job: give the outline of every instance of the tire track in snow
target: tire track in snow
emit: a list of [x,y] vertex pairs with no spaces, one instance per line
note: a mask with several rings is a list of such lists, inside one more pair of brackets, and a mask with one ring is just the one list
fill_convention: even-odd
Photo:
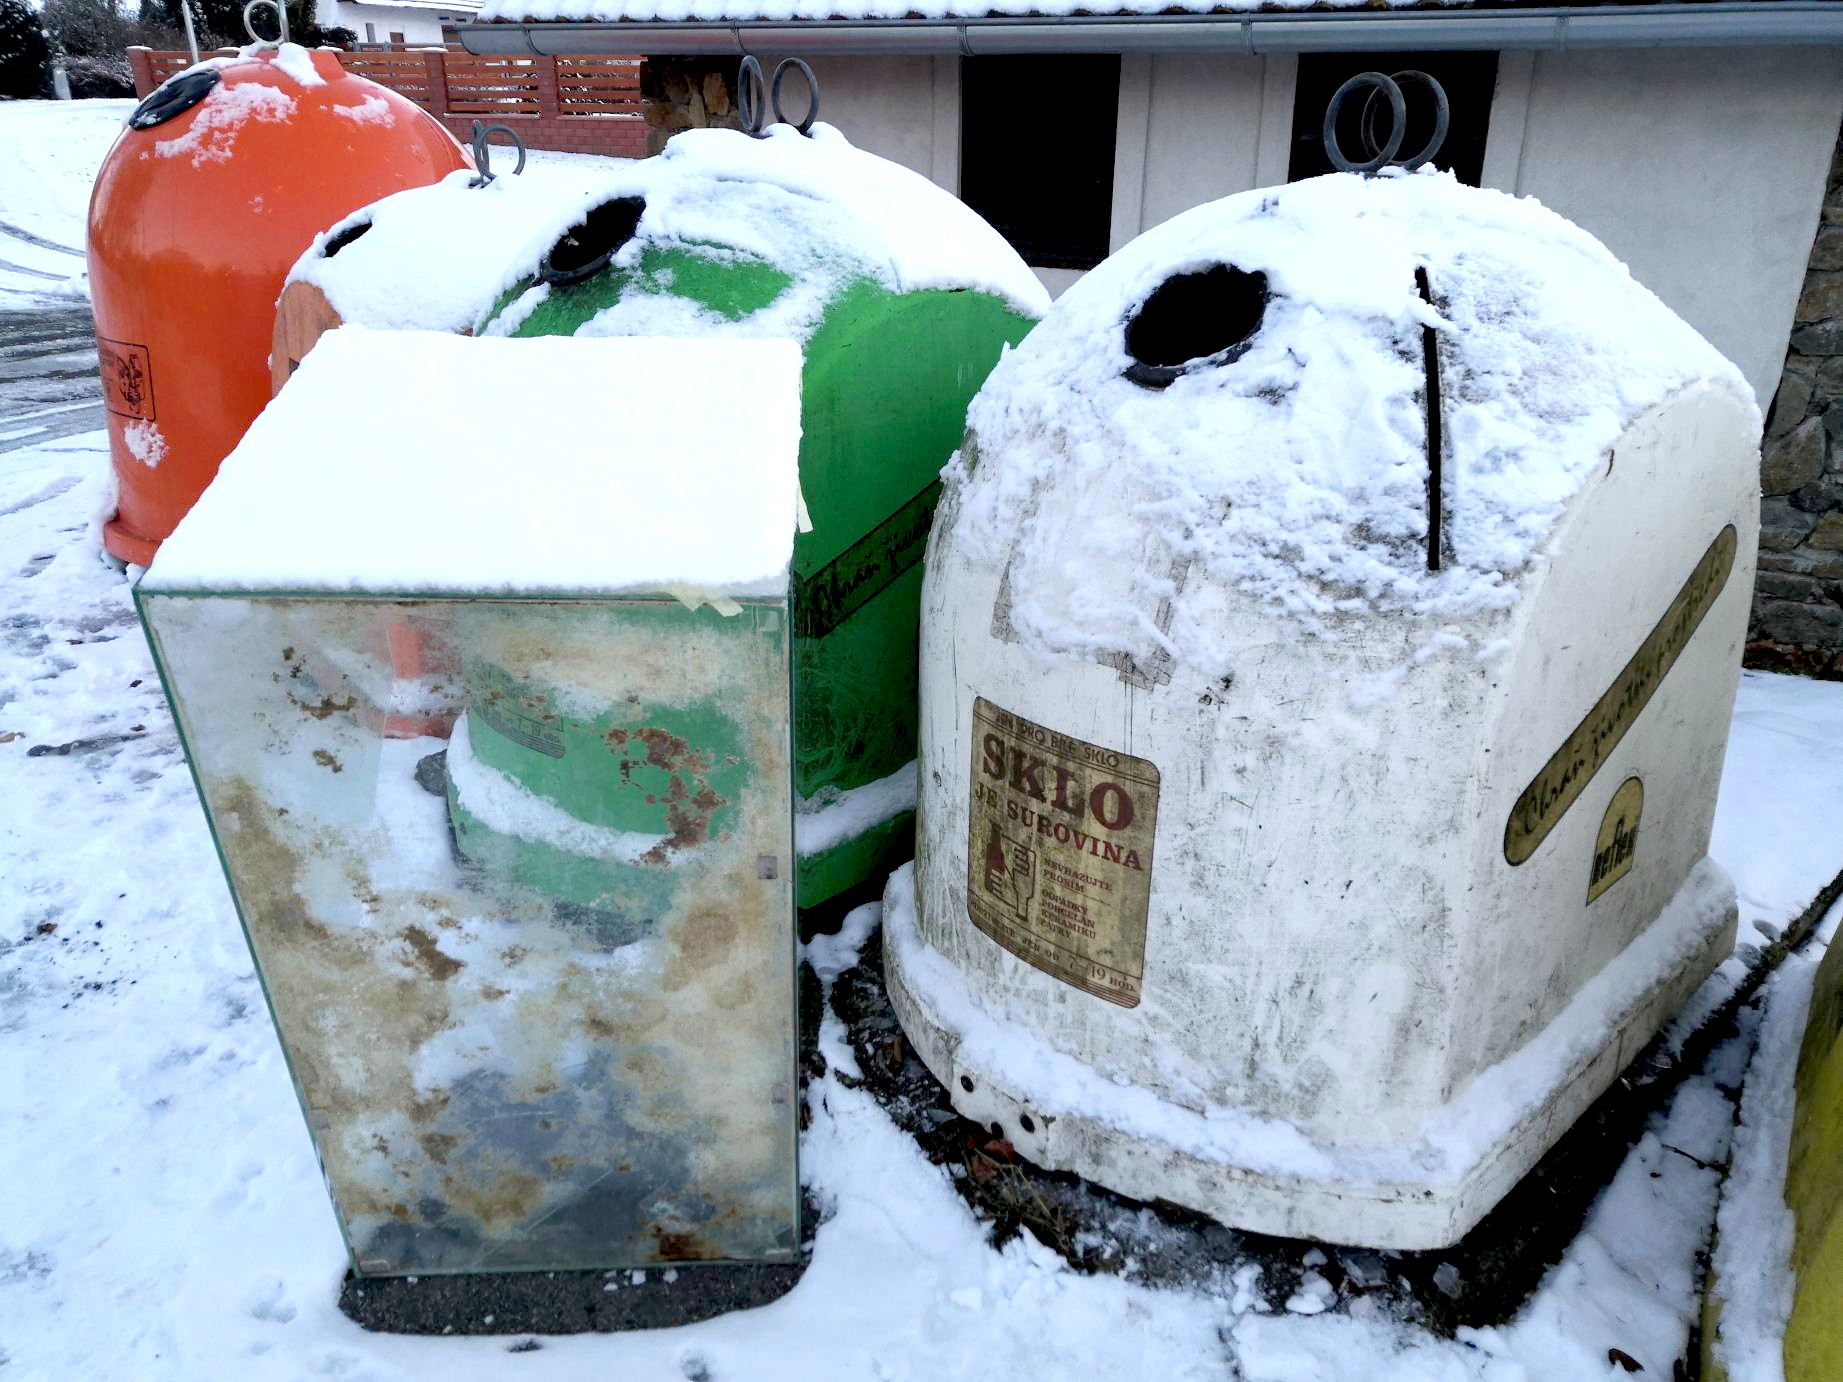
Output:
[[62,253],[80,258],[86,258],[85,251],[44,238],[6,221],[0,221],[0,235],[6,235],[38,248]]

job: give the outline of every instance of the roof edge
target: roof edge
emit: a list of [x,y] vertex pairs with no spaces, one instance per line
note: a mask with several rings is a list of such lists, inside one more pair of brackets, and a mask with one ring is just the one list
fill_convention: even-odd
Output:
[[1843,45],[1843,5],[1830,0],[1720,0],[1716,2],[1524,9],[1495,8],[1076,16],[942,19],[535,22],[497,21],[458,26],[457,34],[470,54],[516,56],[609,53],[696,55],[799,52],[804,55],[1139,53],[1225,51],[1249,54],[1380,50],[1565,50],[1581,48]]

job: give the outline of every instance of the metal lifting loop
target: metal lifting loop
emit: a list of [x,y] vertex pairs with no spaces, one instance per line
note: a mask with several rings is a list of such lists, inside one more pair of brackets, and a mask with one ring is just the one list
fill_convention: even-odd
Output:
[[736,103],[740,128],[751,137],[763,137],[766,120],[768,101],[765,78],[759,60],[752,55],[745,55],[741,61],[737,81]]
[[[1441,84],[1424,71],[1410,70],[1388,75],[1369,71],[1352,77],[1339,88],[1327,108],[1322,137],[1328,159],[1339,171],[1373,174],[1388,165],[1410,171],[1425,164],[1437,155],[1450,129],[1450,102]],[[1406,98],[1401,85],[1411,81],[1426,87],[1436,104],[1433,132],[1425,146],[1411,156],[1397,157],[1407,131]],[[1335,129],[1345,101],[1358,90],[1368,90],[1359,120],[1359,134],[1368,157],[1362,162],[1352,161],[1339,144]],[[1387,99],[1390,121],[1387,139],[1380,138],[1376,127],[1382,109],[1379,96]]]
[[502,133],[509,138],[517,154],[517,162],[513,170],[514,177],[523,173],[527,157],[525,144],[517,131],[502,124],[486,125],[475,119],[472,128],[470,143],[475,165],[476,174],[468,183],[469,188],[480,188],[489,185],[497,175],[491,170],[490,141],[493,134]]
[[1411,171],[1424,165],[1436,157],[1448,134],[1451,115],[1449,99],[1442,85],[1429,74],[1415,69],[1392,73],[1392,79],[1398,86],[1407,81],[1414,81],[1423,85],[1431,94],[1435,102],[1435,122],[1433,131],[1427,143],[1415,154],[1397,157],[1394,161],[1396,166]]
[[[280,0],[247,0],[242,11],[242,20],[247,33],[253,43],[268,45],[278,45],[289,41],[288,22],[284,6]],[[279,37],[274,40],[263,39],[255,30],[252,12],[263,7],[271,9],[278,15]]]
[[812,68],[805,60],[795,57],[790,57],[782,60],[777,66],[772,81],[771,96],[776,122],[794,124],[784,113],[781,100],[781,86],[783,79],[790,67],[797,69],[805,80],[809,96],[809,106],[803,120],[794,126],[800,135],[808,135],[820,109],[820,87]]
[[[1405,99],[1400,88],[1392,79],[1378,72],[1364,72],[1351,77],[1338,88],[1327,108],[1323,130],[1323,142],[1329,160],[1338,171],[1368,173],[1378,171],[1394,157],[1405,134],[1406,114]],[[1336,125],[1344,103],[1352,93],[1369,87],[1388,96],[1392,118],[1390,136],[1385,146],[1378,148],[1372,142],[1372,131],[1365,125],[1364,136],[1372,157],[1360,163],[1350,160],[1337,140]]]
[[[820,109],[820,87],[814,71],[805,60],[793,57],[783,59],[777,64],[771,83],[765,76],[760,61],[751,54],[742,59],[738,72],[736,101],[739,124],[744,132],[755,138],[765,137],[771,110],[774,123],[790,124],[802,135],[809,135]],[[783,80],[790,68],[798,71],[805,81],[809,96],[808,108],[802,120],[796,124],[787,118],[782,105],[781,89]]]

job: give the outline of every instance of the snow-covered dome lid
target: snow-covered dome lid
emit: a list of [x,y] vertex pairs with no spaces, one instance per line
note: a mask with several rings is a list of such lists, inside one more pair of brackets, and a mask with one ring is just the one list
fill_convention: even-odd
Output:
[[[1568,501],[1634,416],[1694,380],[1715,379],[1752,398],[1739,371],[1644,287],[1595,238],[1532,200],[1462,185],[1446,173],[1338,174],[1233,196],[1189,211],[1137,238],[1068,290],[1041,324],[997,366],[969,411],[972,441],[946,472],[957,496],[943,508],[952,541],[973,559],[1009,567],[1009,621],[1021,639],[1043,653],[1142,655],[1153,647],[1208,662],[1211,634],[1181,608],[1168,629],[1152,629],[1148,612],[1174,597],[1174,568],[1194,595],[1200,585],[1235,588],[1319,633],[1332,634],[1354,614],[1401,611],[1448,619],[1505,607]],[[1440,567],[1430,571],[1426,326],[1438,342],[1444,473]]]
[[[553,281],[575,280],[608,266],[634,268],[648,246],[702,248],[755,257],[795,280],[772,304],[734,325],[729,334],[807,338],[834,292],[852,277],[867,277],[898,293],[932,289],[985,291],[1033,319],[1048,310],[1049,298],[1036,276],[996,230],[957,198],[906,167],[855,148],[839,130],[819,122],[806,137],[787,124],[770,125],[760,139],[733,130],[703,129],[678,133],[659,155],[630,165],[597,187],[582,210],[559,215],[524,249],[505,285],[552,263],[560,237],[573,236],[575,262]],[[695,310],[642,288],[583,329],[591,334],[683,334],[708,332],[708,320],[670,321],[670,312]],[[551,285],[540,281],[487,329],[496,332],[513,330]]]
[[399,191],[355,212],[317,236],[289,273],[287,283],[306,282],[318,287],[343,321],[381,329],[458,331],[471,327],[503,288],[507,261],[524,249],[534,233],[564,215],[579,215],[590,180],[566,168],[560,176],[543,173],[497,177],[480,187],[473,171],[462,169],[432,185]]

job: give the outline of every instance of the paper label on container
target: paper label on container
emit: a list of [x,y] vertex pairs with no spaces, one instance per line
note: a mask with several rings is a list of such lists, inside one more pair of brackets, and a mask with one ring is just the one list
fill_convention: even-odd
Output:
[[973,716],[967,903],[970,921],[1006,950],[1053,977],[1125,1008],[1140,1002],[1160,773],[1149,761],[1066,735],[976,697]]

